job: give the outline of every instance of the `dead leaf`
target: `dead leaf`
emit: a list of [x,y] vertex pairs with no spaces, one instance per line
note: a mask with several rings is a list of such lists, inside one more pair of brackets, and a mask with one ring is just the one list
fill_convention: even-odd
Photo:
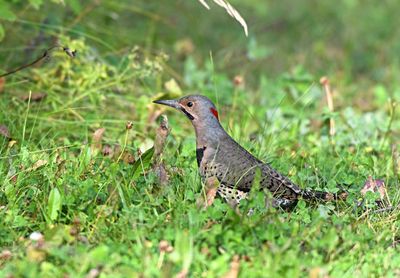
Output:
[[[374,192],[372,193],[378,192],[381,199],[376,201],[379,206],[390,206],[391,208],[391,204],[386,188],[386,186],[383,180],[379,179],[374,179],[370,176],[364,185],[360,192],[362,196],[364,196],[369,192]],[[363,201],[358,204],[360,206],[363,202]]]
[[96,142],[101,142],[103,135],[105,131],[105,128],[100,128],[96,130],[95,131],[93,134],[92,139],[93,137],[93,142],[98,143]]
[[179,272],[176,276],[176,278],[186,278],[188,275],[188,270],[184,269],[183,270]]
[[2,135],[7,138],[10,139],[11,137],[8,127],[4,125],[0,125],[0,135]]
[[5,83],[5,78],[3,77],[1,78],[0,79],[0,93],[2,93],[4,89]]
[[101,273],[99,268],[92,268],[86,276],[86,278],[97,278],[100,274]]
[[[134,164],[136,161],[135,155],[127,150],[125,149],[123,150],[119,144],[115,144],[112,148],[110,145],[104,145],[102,152],[103,155],[114,159],[118,161],[121,161],[128,164]],[[140,157],[140,155],[137,156]]]
[[129,121],[126,123],[126,129],[129,130],[133,128],[133,122]]
[[31,95],[28,94],[28,95],[21,96],[21,100],[25,101],[29,101],[29,98],[31,102],[38,102],[42,100],[47,97],[47,94],[43,93],[31,93]]
[[55,162],[56,162],[57,168],[55,175],[56,177],[60,177],[65,171],[65,167],[66,161],[67,160],[63,159],[62,155],[57,151]]
[[109,157],[113,157],[114,153],[114,151],[112,147],[109,145],[107,144],[103,146],[102,153],[103,155]]
[[244,77],[241,75],[236,75],[233,80],[233,83],[235,87],[243,87],[244,85],[244,81],[245,83]]
[[212,188],[208,190],[206,194],[206,199],[207,197],[206,203],[206,207],[211,206],[213,203],[215,199],[217,191],[217,188]]
[[206,208],[212,205],[215,199],[217,191],[217,189],[220,184],[217,178],[215,177],[210,177],[205,180],[205,193],[206,191],[205,201],[203,197],[199,199],[198,198],[197,205],[200,207]]
[[168,136],[170,131],[168,125],[168,119],[165,115],[161,115],[162,119],[159,126],[156,131],[156,135],[154,145],[153,165],[152,168],[158,178],[159,184],[164,186],[168,184],[169,177],[165,166],[162,162],[162,154],[165,147],[166,140]]
[[384,181],[379,179],[375,180],[370,176],[366,182],[365,182],[364,186],[361,191],[361,193],[364,197],[365,196],[367,192],[379,192],[380,198],[383,199],[387,196],[387,193]]
[[36,170],[46,165],[47,165],[48,161],[46,160],[39,160],[35,162],[32,166],[27,169],[26,168],[26,172],[31,172]]
[[97,153],[98,151],[102,150],[102,141],[103,135],[105,131],[105,128],[100,128],[96,130],[95,130],[92,136],[92,142],[91,149],[93,153]]
[[317,278],[321,277],[325,278],[329,277],[325,272],[324,270],[319,267],[314,267],[316,268],[312,268],[309,272],[309,277],[312,278]]
[[36,170],[41,167],[47,165],[48,161],[44,160],[39,160],[35,162],[32,168],[32,170]]
[[133,154],[129,153],[128,151],[124,151],[123,155],[122,156],[123,163],[124,162],[128,164],[134,164],[136,160]]
[[227,278],[234,278],[238,277],[239,272],[240,268],[240,259],[238,255],[234,255],[231,262],[230,266],[230,270],[222,277]]
[[10,259],[12,256],[12,252],[10,250],[7,249],[3,250],[0,254],[0,261],[4,261]]
[[159,244],[159,251],[162,252],[170,253],[173,252],[174,248],[171,246],[169,242],[165,240],[161,240]]
[[164,149],[166,140],[168,136],[170,131],[168,125],[168,120],[167,116],[163,115],[162,114],[162,119],[158,128],[157,128],[155,140],[154,145],[154,158],[159,161],[161,158],[162,153]]
[[163,163],[159,163],[154,166],[153,169],[155,173],[158,178],[160,185],[164,186],[168,184],[169,178],[168,174]]

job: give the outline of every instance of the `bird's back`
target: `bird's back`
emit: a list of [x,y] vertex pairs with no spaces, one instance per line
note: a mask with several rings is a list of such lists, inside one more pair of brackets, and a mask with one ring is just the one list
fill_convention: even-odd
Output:
[[297,194],[302,191],[287,178],[275,170],[268,164],[262,162],[256,158],[231,138],[228,136],[216,147],[209,146],[204,149],[204,158],[199,162],[200,172],[203,177],[217,177],[221,185],[219,189],[220,195],[227,199],[231,199],[239,194],[241,196],[251,190],[257,171],[260,173],[260,189],[267,188],[276,199],[284,199],[293,200],[297,199]]

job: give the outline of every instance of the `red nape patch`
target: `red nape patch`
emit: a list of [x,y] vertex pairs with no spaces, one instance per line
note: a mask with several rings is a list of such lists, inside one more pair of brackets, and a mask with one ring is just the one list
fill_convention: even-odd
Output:
[[219,119],[219,118],[217,110],[213,108],[210,108],[211,113],[217,118],[218,121]]

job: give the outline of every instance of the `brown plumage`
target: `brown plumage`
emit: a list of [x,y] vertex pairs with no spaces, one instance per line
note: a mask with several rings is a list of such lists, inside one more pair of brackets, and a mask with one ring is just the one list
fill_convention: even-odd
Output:
[[220,184],[217,190],[218,195],[231,204],[237,205],[242,199],[246,197],[252,186],[257,171],[260,171],[260,185],[261,189],[265,188],[270,191],[274,199],[272,205],[287,209],[295,206],[299,198],[310,200],[331,200],[345,195],[337,196],[331,193],[311,190],[304,190],[300,188],[289,179],[271,167],[270,165],[259,160],[241,146],[229,136],[220,124],[217,111],[213,103],[206,97],[199,95],[190,95],[177,100],[159,100],[154,102],[156,103],[171,106],[183,112],[191,121],[195,129],[196,135],[196,142],[197,148],[196,153],[200,174],[203,179],[212,178],[217,178]]

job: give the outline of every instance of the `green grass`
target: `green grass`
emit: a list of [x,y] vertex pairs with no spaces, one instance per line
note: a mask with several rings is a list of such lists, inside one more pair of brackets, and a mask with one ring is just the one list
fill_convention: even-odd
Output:
[[[302,201],[291,213],[265,208],[262,193],[242,205],[242,213],[248,207],[256,208],[253,216],[239,215],[219,199],[208,209],[199,209],[198,201],[204,195],[195,160],[194,132],[184,116],[173,111],[169,112],[171,132],[162,158],[170,177],[168,185],[159,185],[157,176],[145,158],[139,159],[137,149],[144,151],[153,145],[157,122],[148,118],[159,108],[151,104],[152,92],[164,90],[160,81],[163,73],[139,62],[133,70],[128,63],[121,68],[95,62],[88,65],[83,63],[87,54],[83,43],[70,41],[82,50],[76,61],[61,56],[45,68],[33,71],[29,87],[36,91],[45,91],[49,97],[39,102],[21,101],[13,92],[19,85],[10,85],[11,90],[2,97],[0,121],[9,127],[15,143],[11,148],[7,139],[2,138],[0,171],[4,179],[1,192],[1,246],[12,253],[11,258],[1,260],[1,275],[59,277],[67,274],[72,277],[85,276],[92,269],[100,270],[102,276],[158,276],[169,277],[187,270],[192,277],[218,277],[228,272],[234,255],[240,255],[240,273],[242,277],[329,275],[334,277],[373,276],[390,276],[396,273],[400,259],[395,244],[398,240],[398,210],[379,214],[371,212],[376,206],[370,197],[365,209],[357,209],[355,205],[360,196],[359,191],[369,175],[385,179],[393,206],[398,204],[397,177],[394,173],[390,145],[399,122],[395,116],[391,121],[390,111],[383,109],[362,114],[347,106],[335,114],[337,133],[334,147],[329,143],[327,115],[318,105],[324,97],[322,89],[312,81],[303,81],[301,76],[291,74],[272,80],[265,79],[261,86],[274,86],[274,90],[235,88],[224,75],[203,69],[210,78],[200,89],[211,97],[218,99],[223,124],[237,140],[259,157],[285,173],[301,186],[334,191],[338,184],[346,184],[351,194],[347,202],[308,205]],[[106,129],[102,142],[111,146],[118,144],[136,157],[137,162],[132,165],[104,156],[99,149],[93,148],[92,135],[100,126]],[[34,230],[44,234],[44,242],[36,243],[28,238]],[[164,240],[173,248],[171,252],[160,252],[159,245]],[[133,129],[125,130],[125,123],[133,120]],[[227,88],[232,92],[231,97],[224,97]],[[37,168],[35,164],[41,160],[47,163]],[[136,84],[141,84],[139,93]]]
[[[373,50],[380,49],[372,38],[379,38],[382,23],[364,37],[369,25],[366,19],[338,38],[343,48],[337,53],[339,47],[315,41],[316,56],[310,62],[297,57],[310,52],[297,29],[299,7],[308,9],[304,2],[289,11],[284,32],[277,30],[262,37],[261,24],[249,40],[236,39],[240,26],[232,32],[230,22],[220,26],[222,13],[204,13],[201,18],[211,19],[200,25],[194,18],[178,17],[179,22],[196,24],[175,24],[171,19],[175,6],[144,4],[130,5],[104,1],[102,5],[70,27],[64,26],[79,17],[79,11],[70,19],[61,17],[67,13],[60,6],[45,5],[40,12],[29,14],[22,9],[16,27],[7,29],[6,36],[24,32],[4,43],[9,47],[40,26],[49,34],[61,33],[61,43],[78,50],[78,56],[71,60],[62,53],[55,53],[49,63],[23,71],[6,79],[5,87],[0,93],[0,125],[8,126],[12,139],[0,137],[0,277],[85,277],[98,271],[101,277],[171,277],[186,273],[190,277],[220,277],[229,272],[235,256],[239,257],[239,277],[396,277],[400,275],[399,234],[399,158],[395,150],[399,142],[400,120],[393,105],[400,97],[395,75],[398,66],[394,57],[390,65],[385,64],[391,54],[389,42],[379,58],[342,59],[356,47],[347,43],[353,35]],[[206,192],[197,171],[194,130],[183,114],[152,104],[152,100],[161,97],[175,97],[196,91],[208,96],[217,104],[222,124],[236,140],[259,158],[269,163],[302,187],[335,192],[341,184],[350,194],[345,202],[308,204],[301,201],[291,213],[264,207],[264,194],[255,191],[252,198],[240,205],[240,214],[218,199],[205,210],[198,205]],[[350,9],[344,1],[335,8],[328,5],[317,9],[313,17],[304,19],[306,27],[329,14],[333,23],[326,27],[316,24],[304,40],[317,37],[324,31],[330,34],[342,20],[338,16],[345,6],[349,8],[343,18],[349,19],[362,12],[381,18],[394,9],[371,11],[371,4]],[[155,160],[151,156],[160,114],[167,114],[171,131],[161,158],[169,176],[168,184],[161,184],[153,167]],[[360,191],[369,176],[385,181],[394,210],[377,213],[376,195],[368,193],[363,207],[356,207],[361,198]],[[198,51],[183,57],[171,46],[185,34],[189,25],[208,32],[191,33]],[[319,81],[321,71],[331,76],[336,112],[329,113]],[[250,27],[265,16],[254,0],[236,6],[246,18],[246,11],[257,11]],[[133,32],[122,9],[141,15],[134,38],[127,36]],[[20,49],[7,50],[6,68],[18,65]],[[269,52],[266,40],[272,41],[283,34],[287,35],[273,46],[273,57],[255,57]],[[270,4],[269,19],[278,20],[284,6]],[[101,152],[104,145],[126,151],[123,155],[106,156]],[[329,117],[335,118],[336,130],[332,145],[329,133]],[[101,127],[106,129],[101,141],[97,143],[92,134]],[[245,78],[245,84],[236,86],[232,80],[237,73]],[[123,14],[119,22],[112,21],[108,10]],[[45,237],[37,242],[29,238],[33,232],[40,232]],[[37,93],[46,93],[46,98],[39,101],[28,100]],[[320,55],[333,64],[326,67],[318,65]],[[371,66],[387,70],[390,74],[379,75]],[[330,50],[339,55],[336,60],[325,55]],[[54,9],[48,21],[42,20],[47,11]],[[133,156],[135,161],[127,164],[126,154]],[[248,208],[256,210],[252,216],[245,215]],[[190,11],[191,4],[184,4],[181,9]],[[285,61],[278,62],[286,53],[291,53]],[[300,50],[290,50],[298,41]],[[125,127],[130,120],[133,124],[132,130]],[[164,34],[169,29],[175,29],[174,34]]]

